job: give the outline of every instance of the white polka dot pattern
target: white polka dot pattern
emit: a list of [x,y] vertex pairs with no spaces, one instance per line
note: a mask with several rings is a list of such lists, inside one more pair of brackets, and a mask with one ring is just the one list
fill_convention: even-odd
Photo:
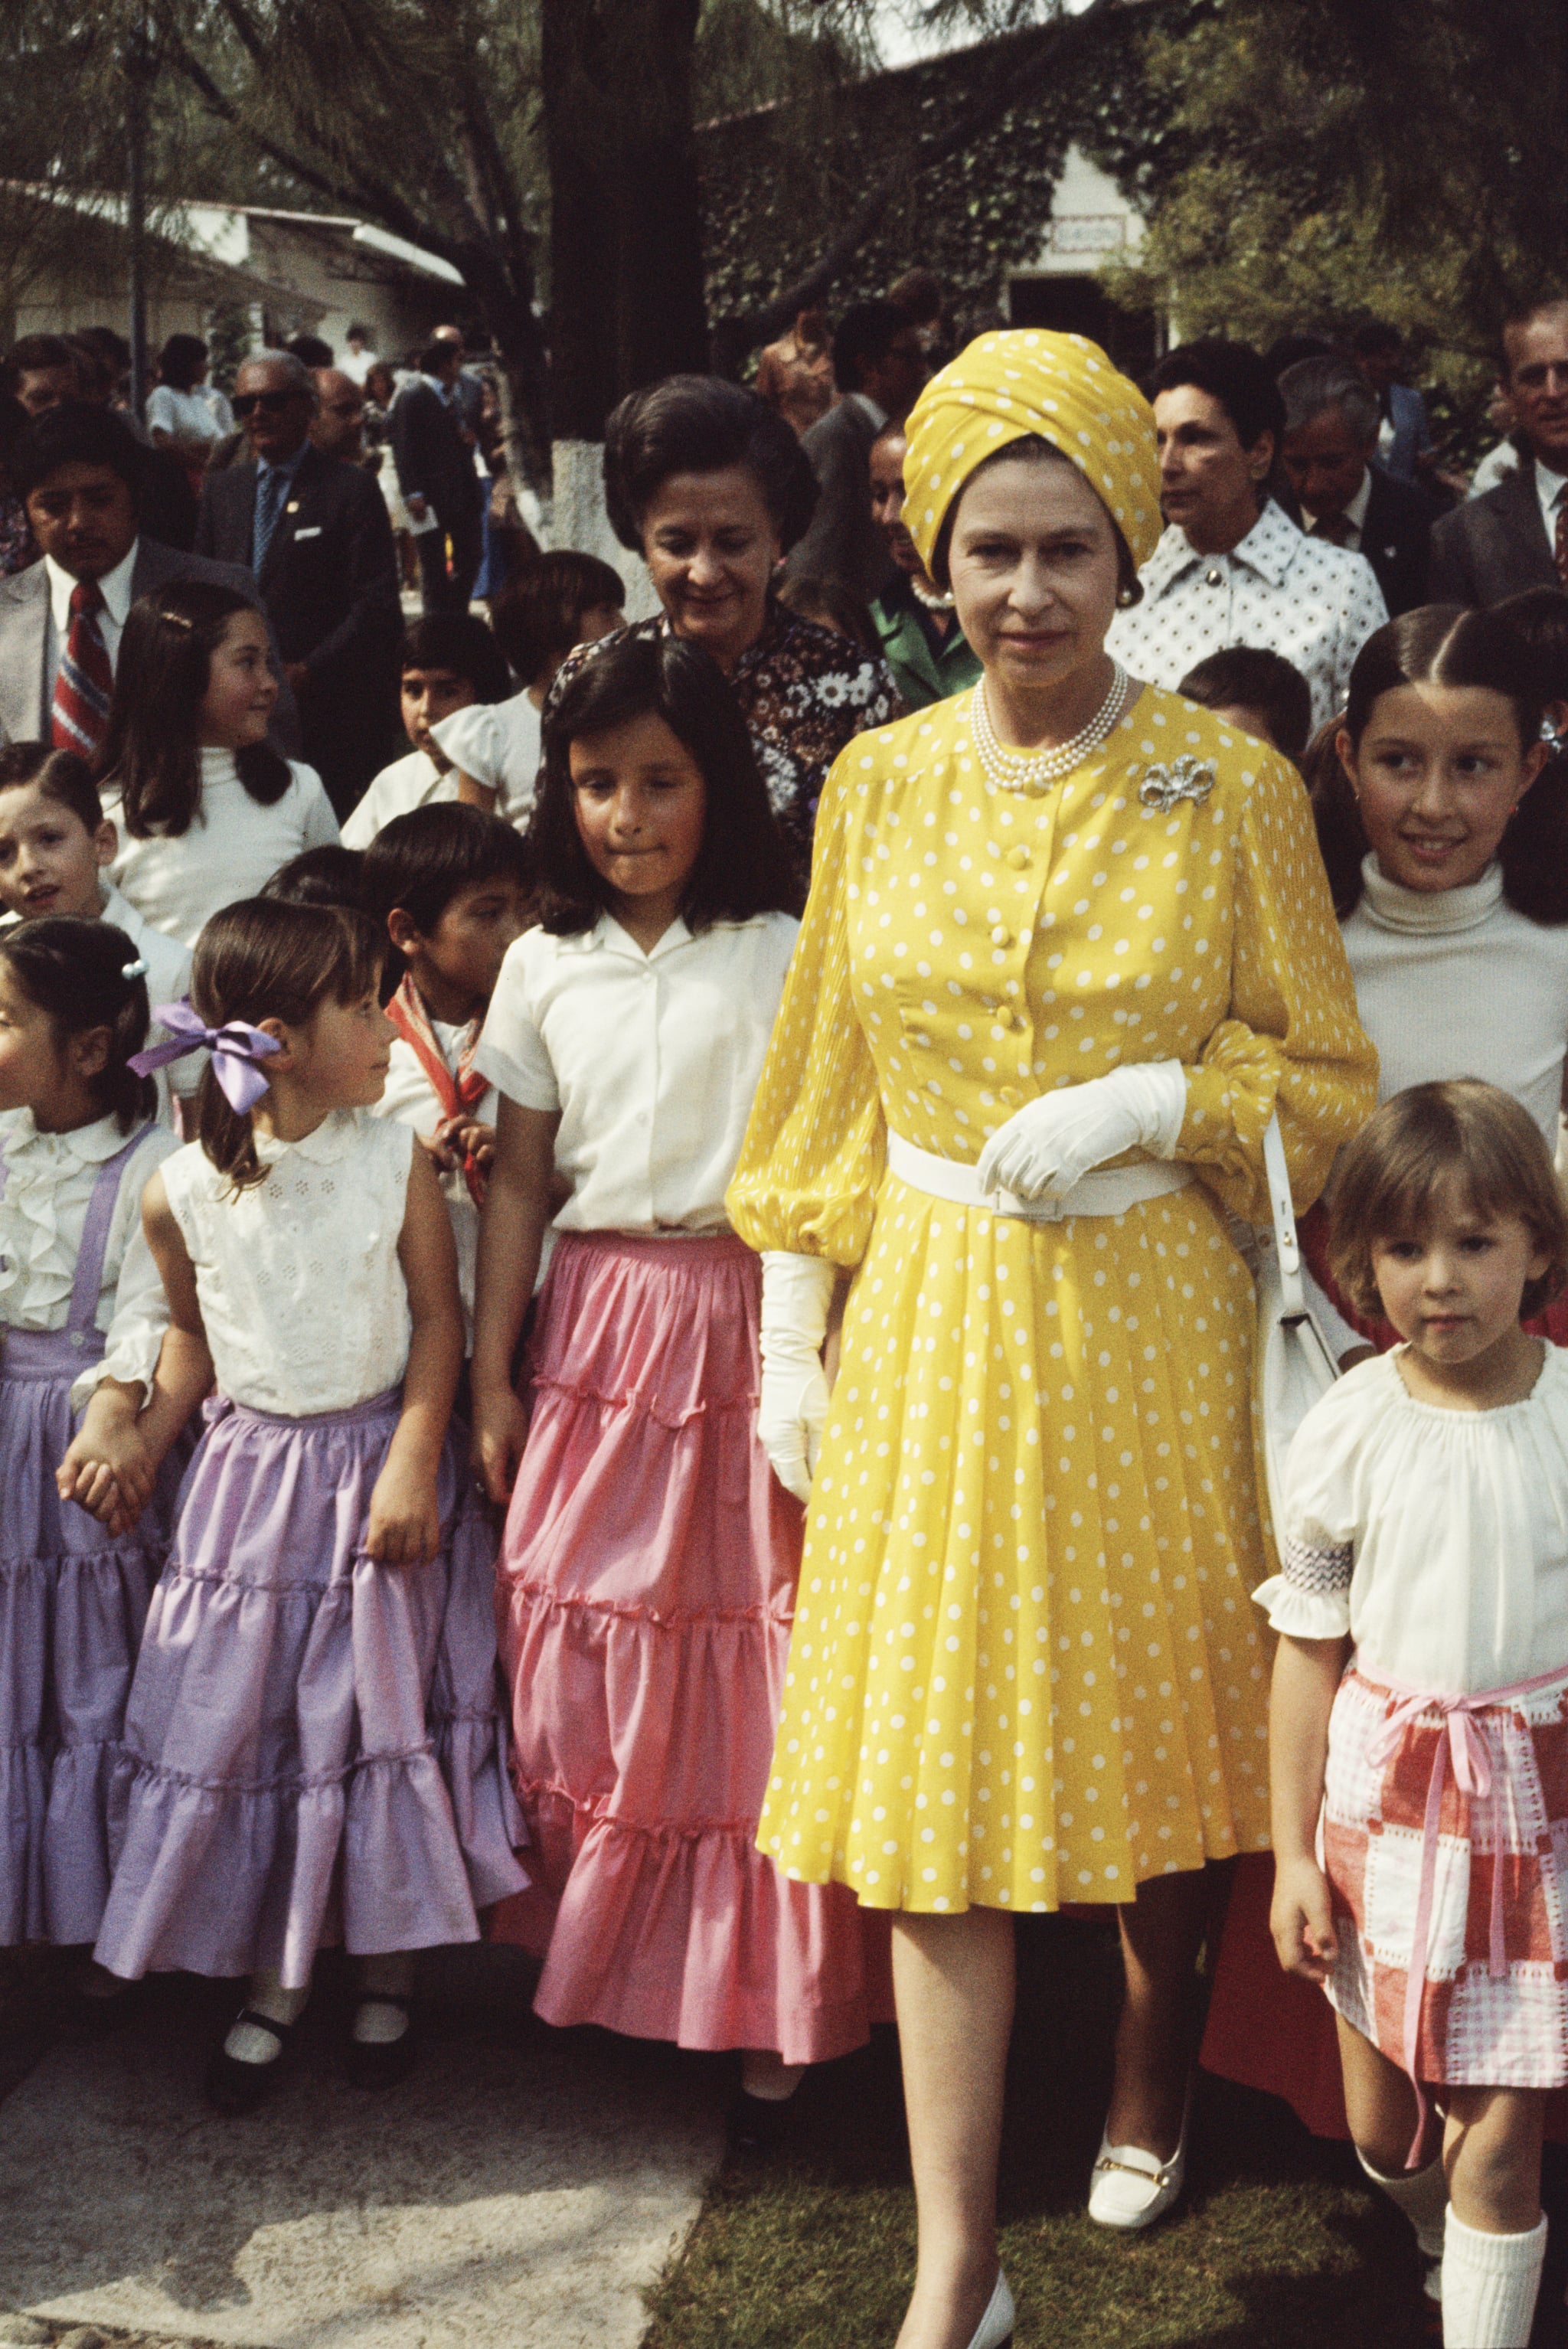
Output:
[[[1300,781],[1284,763],[1176,697],[1147,688],[1100,754],[1041,798],[989,793],[972,753],[965,695],[850,745],[821,802],[812,891],[728,1208],[748,1242],[858,1263],[830,1426],[815,1486],[763,1847],[796,1878],[846,1881],[869,1906],[939,1910],[1130,1898],[1140,1878],[1267,1841],[1264,1660],[1247,1595],[1265,1571],[1253,1483],[1250,1367],[1253,1293],[1215,1202],[1262,1214],[1261,1135],[1275,1100],[1303,1201],[1372,1105],[1374,1078]],[[1135,1059],[1186,1062],[1190,1107],[1178,1150],[1204,1181],[1119,1217],[1034,1226],[934,1201],[883,1174],[888,1125],[921,1148],[969,1163],[1016,1102]],[[1211,797],[1164,813],[1138,804],[1143,766],[1190,750],[1217,764]]]
[[1275,651],[1292,662],[1309,682],[1315,729],[1345,708],[1351,666],[1364,643],[1389,617],[1376,577],[1365,557],[1303,533],[1272,500],[1247,537],[1226,555],[1199,556],[1177,524],[1168,528],[1140,575],[1144,591],[1142,603],[1115,616],[1106,648],[1136,674],[1174,688],[1202,658],[1239,645]]

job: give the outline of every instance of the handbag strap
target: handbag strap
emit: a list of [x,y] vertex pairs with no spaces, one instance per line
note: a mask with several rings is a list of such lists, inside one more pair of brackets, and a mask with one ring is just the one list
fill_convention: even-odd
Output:
[[1304,1315],[1306,1309],[1301,1274],[1301,1258],[1291,1186],[1277,1110],[1271,1117],[1264,1136],[1264,1158],[1270,1199],[1283,1304],[1283,1319]]

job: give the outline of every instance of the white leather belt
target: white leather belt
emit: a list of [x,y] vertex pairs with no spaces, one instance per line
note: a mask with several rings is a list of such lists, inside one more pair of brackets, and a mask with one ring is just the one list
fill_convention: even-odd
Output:
[[1119,1216],[1136,1205],[1184,1188],[1196,1178],[1191,1165],[1150,1161],[1090,1172],[1059,1197],[1030,1202],[1007,1190],[982,1191],[976,1167],[925,1153],[890,1132],[887,1138],[888,1171],[913,1188],[947,1202],[984,1209],[999,1216],[1039,1222],[1054,1222],[1081,1216]]

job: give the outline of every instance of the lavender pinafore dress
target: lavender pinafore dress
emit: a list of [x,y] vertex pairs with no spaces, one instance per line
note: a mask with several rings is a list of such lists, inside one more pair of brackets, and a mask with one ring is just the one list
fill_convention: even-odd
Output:
[[77,1430],[69,1390],[85,1367],[102,1358],[107,1340],[96,1325],[107,1247],[122,1177],[147,1130],[144,1126],[100,1166],[91,1193],[65,1328],[51,1333],[5,1328],[0,1374],[0,1490],[5,1495],[0,1549],[0,1946],[39,1940],[64,1945],[91,1942],[99,1930],[109,1885],[108,1808],[127,1700],[151,1591],[166,1554],[182,1459],[173,1454],[165,1463],[150,1506],[130,1535],[116,1539],[87,1510],[59,1498],[54,1475]]

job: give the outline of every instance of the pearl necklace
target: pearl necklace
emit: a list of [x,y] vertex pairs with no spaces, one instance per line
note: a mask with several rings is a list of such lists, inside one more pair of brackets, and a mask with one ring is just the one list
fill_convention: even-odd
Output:
[[909,582],[912,592],[922,605],[930,611],[944,612],[954,610],[954,599],[952,594],[926,588],[918,578],[911,576]]
[[1047,750],[1024,753],[999,741],[989,709],[985,679],[979,681],[972,696],[971,734],[983,771],[994,786],[1013,792],[1038,792],[1074,771],[1108,738],[1120,716],[1130,679],[1119,662],[1113,662],[1113,679],[1106,699],[1089,722],[1068,741]]

